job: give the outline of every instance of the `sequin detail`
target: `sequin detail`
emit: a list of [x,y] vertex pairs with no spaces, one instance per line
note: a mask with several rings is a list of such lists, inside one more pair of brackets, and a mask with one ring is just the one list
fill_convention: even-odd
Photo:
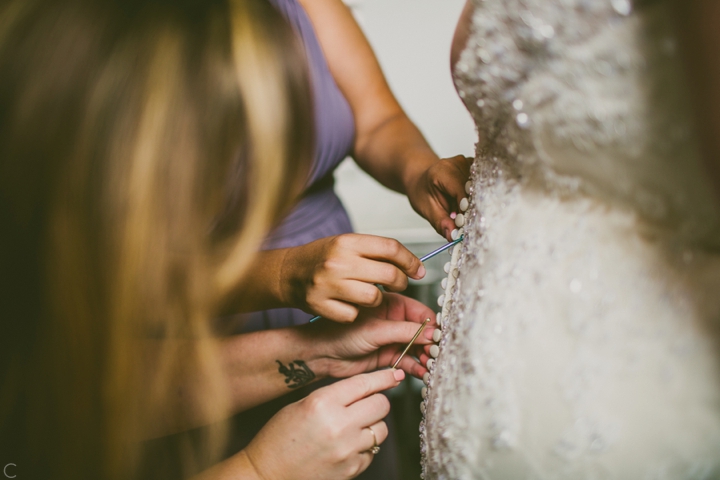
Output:
[[[453,74],[460,95],[476,122],[480,140],[468,185],[469,205],[464,214],[465,241],[453,251],[442,306],[442,332],[438,356],[426,378],[425,416],[420,426],[423,479],[494,479],[522,478],[674,479],[713,478],[720,472],[720,376],[716,319],[720,314],[720,257],[713,252],[720,244],[720,216],[702,165],[690,117],[667,1],[593,0],[473,0],[472,33]],[[625,464],[613,459],[618,451],[632,451]],[[640,437],[643,449],[628,441]]]

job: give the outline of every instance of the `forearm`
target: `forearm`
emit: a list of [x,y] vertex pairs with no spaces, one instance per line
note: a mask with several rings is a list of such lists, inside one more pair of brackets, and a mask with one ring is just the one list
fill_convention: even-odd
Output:
[[264,480],[258,473],[249,456],[243,450],[229,458],[196,476],[192,477],[192,480],[234,480],[238,479],[249,480]]
[[361,167],[386,186],[404,194],[412,178],[423,165],[427,167],[438,159],[418,129],[406,115],[392,93],[384,77],[379,64],[367,40],[348,9],[341,0],[300,0],[314,26],[333,77],[352,108],[356,126],[356,139],[353,150],[355,159]]
[[[307,327],[295,327],[244,334],[226,338],[191,341],[153,340],[145,341],[146,355],[153,367],[147,369],[146,391],[151,391],[158,381],[155,374],[161,362],[162,352],[170,349],[182,352],[182,357],[192,358],[201,355],[212,355],[214,361],[212,378],[208,378],[207,370],[194,368],[191,360],[187,366],[179,366],[173,374],[167,387],[168,396],[152,417],[152,422],[147,425],[147,438],[153,438],[225,420],[234,413],[248,409],[285,394],[300,386],[312,383],[327,376],[326,360],[322,353],[323,343],[313,341]],[[212,396],[215,408],[207,409],[207,396]]]
[[313,327],[291,327],[250,333],[231,337],[223,341],[220,350],[226,383],[233,411],[243,411],[283,395],[295,389],[314,382],[327,376],[326,362],[322,350],[323,343],[314,341],[307,331]]
[[359,166],[387,187],[400,193],[407,194],[410,187],[417,180],[420,175],[439,159],[419,130],[401,110],[383,120],[379,119],[376,126],[364,134],[359,134],[355,144],[354,157]]

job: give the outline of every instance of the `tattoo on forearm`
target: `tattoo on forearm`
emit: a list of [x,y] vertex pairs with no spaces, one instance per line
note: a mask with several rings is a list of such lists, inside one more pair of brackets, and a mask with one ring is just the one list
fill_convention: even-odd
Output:
[[286,376],[285,381],[289,388],[294,389],[306,385],[315,379],[315,374],[307,365],[303,360],[296,360],[290,363],[286,367],[281,361],[277,360],[275,361],[279,364],[278,372]]

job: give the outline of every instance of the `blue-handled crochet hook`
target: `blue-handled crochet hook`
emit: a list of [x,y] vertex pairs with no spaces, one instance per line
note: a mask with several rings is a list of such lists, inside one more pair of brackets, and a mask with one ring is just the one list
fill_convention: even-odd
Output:
[[[464,234],[457,239],[444,245],[433,251],[420,258],[420,261],[424,263],[426,261],[449,249],[450,248],[464,240]],[[309,323],[313,323],[322,318],[323,317],[319,315],[310,319]]]

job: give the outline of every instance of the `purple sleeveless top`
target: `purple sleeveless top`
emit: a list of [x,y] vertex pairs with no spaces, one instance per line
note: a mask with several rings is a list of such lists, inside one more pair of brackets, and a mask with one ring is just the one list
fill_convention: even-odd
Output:
[[[264,250],[300,246],[325,237],[352,232],[352,227],[348,215],[333,188],[334,184],[333,171],[350,152],[354,143],[355,127],[353,113],[348,102],[338,87],[331,73],[309,17],[297,0],[269,0],[284,15],[301,38],[308,60],[314,97],[314,108],[316,135],[315,155],[304,196],[297,205],[275,230],[271,232],[263,246]],[[297,309],[274,309],[242,316],[244,320],[243,332],[304,324],[313,316]]]
[[[351,232],[352,226],[345,210],[333,189],[333,171],[349,153],[354,143],[355,131],[354,117],[348,102],[334,81],[310,20],[301,5],[295,0],[269,0],[286,18],[300,36],[307,54],[314,96],[316,136],[316,151],[305,194],[296,207],[266,239],[263,249],[273,249],[300,246],[321,238]],[[299,389],[272,401],[242,413],[235,417],[229,456],[245,447],[270,418],[283,407],[306,396],[309,392],[328,384],[331,380],[325,380]],[[242,331],[246,332],[304,324],[313,316],[297,309],[274,309],[241,315]],[[398,480],[397,449],[394,439],[394,429],[392,417],[387,417],[387,421],[390,435],[368,469],[359,476],[358,480]]]
[[310,173],[306,195],[278,228],[270,234],[265,244],[264,249],[282,248],[302,245],[324,237],[351,232],[352,228],[347,213],[333,190],[333,171],[342,160],[349,154],[354,142],[355,132],[354,118],[350,106],[334,81],[309,18],[303,8],[294,0],[269,0],[285,16],[301,37],[308,59],[314,96],[316,139],[316,149],[314,161]]

